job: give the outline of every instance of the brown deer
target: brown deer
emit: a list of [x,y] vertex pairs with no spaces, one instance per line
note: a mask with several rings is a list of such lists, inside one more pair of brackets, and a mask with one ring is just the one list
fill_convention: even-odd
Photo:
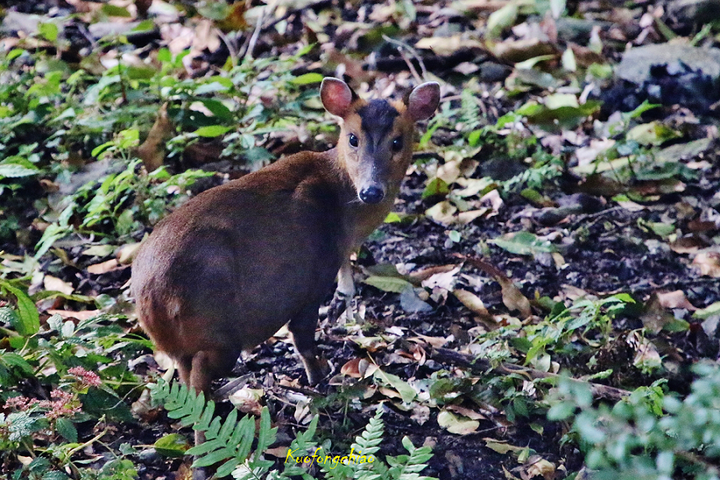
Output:
[[316,384],[329,372],[327,362],[318,358],[314,340],[319,306],[331,289],[339,270],[339,290],[350,296],[354,291],[348,255],[380,224],[391,209],[411,159],[415,122],[431,117],[439,104],[440,92],[437,82],[425,83],[414,88],[404,101],[362,100],[343,80],[325,77],[319,90],[325,110],[341,118],[338,146],[325,152],[303,152],[283,158],[260,170],[197,195],[160,222],[141,247],[132,267],[132,292],[136,300],[139,322],[158,348],[177,361],[181,380],[199,391],[207,391],[212,379],[230,372],[242,350],[248,350],[269,338],[288,321],[294,344],[303,361],[309,383]]

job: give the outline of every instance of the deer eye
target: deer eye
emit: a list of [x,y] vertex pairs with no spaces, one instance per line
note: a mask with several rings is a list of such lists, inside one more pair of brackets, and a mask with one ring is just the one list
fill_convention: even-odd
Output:
[[402,137],[398,137],[394,139],[392,143],[392,147],[393,151],[398,152],[403,149],[403,141]]
[[349,144],[353,147],[357,148],[359,144],[359,140],[358,137],[354,134],[350,134],[349,137]]

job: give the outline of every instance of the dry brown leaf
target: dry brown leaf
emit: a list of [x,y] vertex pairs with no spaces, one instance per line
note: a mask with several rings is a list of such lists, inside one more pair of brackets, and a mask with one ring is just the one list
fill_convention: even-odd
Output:
[[481,42],[475,39],[465,38],[460,34],[456,34],[449,37],[426,37],[421,39],[415,44],[415,48],[420,49],[431,49],[435,54],[445,56],[450,55],[461,49],[470,48],[484,48]]
[[680,308],[693,311],[698,309],[688,301],[683,290],[675,290],[677,291],[669,292],[657,293],[658,301],[662,307],[671,309]]
[[661,305],[657,294],[653,293],[644,306],[644,312],[639,316],[645,328],[649,331],[655,334],[659,333],[663,327],[674,320],[674,316],[665,310],[665,308]]
[[529,301],[507,276],[494,266],[484,261],[474,257],[466,257],[467,261],[477,268],[494,277],[497,282],[501,285],[503,302],[510,310],[516,310],[520,312],[522,316],[526,318],[532,316],[532,309]]
[[425,424],[430,418],[430,408],[425,405],[416,404],[413,408],[412,411],[411,419],[420,425]]
[[708,247],[707,242],[700,237],[692,235],[679,238],[669,245],[674,252],[681,254],[696,254],[699,250]]
[[97,275],[107,273],[116,269],[121,268],[118,263],[117,259],[112,259],[107,261],[96,264],[91,265],[87,267],[87,271],[92,274],[96,274]]
[[468,224],[491,211],[489,208],[482,208],[480,209],[467,211],[458,213],[456,219],[456,223],[464,225]]
[[449,271],[436,273],[422,281],[422,286],[429,289],[440,288],[448,291],[452,291],[455,283],[457,282],[457,276],[462,266],[462,264],[454,266],[456,267]]
[[51,315],[58,315],[64,319],[72,318],[81,321],[90,319],[95,317],[101,314],[101,310],[90,310],[76,311],[62,310],[50,309],[45,312]]
[[262,405],[260,400],[264,395],[264,390],[260,389],[253,389],[246,386],[237,390],[228,396],[228,400],[239,410],[244,413],[251,413],[256,416],[260,416],[262,409]]
[[526,471],[529,478],[541,476],[546,480],[554,480],[555,478],[556,468],[554,464],[538,456],[533,456],[528,459],[528,464]]
[[54,291],[60,292],[67,295],[71,295],[74,290],[71,284],[60,279],[49,275],[44,276],[43,283],[45,290]]
[[175,129],[174,126],[167,116],[167,102],[159,109],[157,117],[144,142],[138,147],[137,152],[138,156],[142,161],[148,173],[153,171],[163,165],[165,156],[165,146],[166,142],[171,136]]
[[491,316],[481,299],[471,292],[461,289],[456,289],[452,292],[458,300],[472,312],[483,318],[490,318]]
[[554,54],[558,53],[552,44],[544,42],[536,38],[531,39],[515,40],[506,40],[495,45],[493,49],[495,55],[501,60],[515,63],[524,61],[535,57]]
[[455,214],[458,209],[453,204],[448,201],[442,201],[426,210],[425,215],[429,217],[436,222],[445,225],[452,225],[456,219]]
[[457,413],[473,420],[482,420],[487,418],[480,413],[470,409],[457,405],[447,405],[445,409]]
[[720,252],[699,252],[696,256],[692,263],[692,265],[698,269],[702,275],[704,275],[716,278],[720,278]]
[[497,215],[504,204],[504,202],[499,194],[498,190],[492,190],[480,198],[480,205],[491,207],[492,212],[487,215],[490,217]]
[[408,342],[418,343],[422,342],[427,344],[434,348],[440,348],[444,346],[449,340],[445,337],[437,337],[431,336],[419,335],[415,337],[406,338]]
[[433,267],[422,268],[412,272],[408,276],[415,282],[421,282],[427,279],[436,274],[441,273],[447,272],[451,271],[458,266],[455,264],[447,264],[449,265],[431,266]]

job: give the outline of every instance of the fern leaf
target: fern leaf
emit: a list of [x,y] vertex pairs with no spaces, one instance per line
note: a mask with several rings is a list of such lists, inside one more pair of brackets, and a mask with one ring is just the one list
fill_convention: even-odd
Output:
[[193,447],[186,451],[187,455],[199,456],[204,455],[208,453],[226,446],[226,442],[218,439],[214,439],[202,443]]
[[200,418],[194,427],[194,430],[201,431],[205,431],[210,429],[210,424],[213,419],[215,408],[215,404],[213,400],[208,401],[205,409],[202,414]]
[[221,419],[219,417],[215,417],[211,423],[209,428],[205,431],[205,435],[206,439],[212,439],[216,438],[221,427],[222,423]]
[[237,425],[237,419],[238,411],[235,409],[233,409],[228,416],[225,421],[222,427],[218,433],[218,438],[226,442],[234,431]]
[[237,431],[240,432],[240,437],[236,443],[237,447],[236,449],[235,458],[239,459],[240,463],[243,463],[248,457],[250,453],[255,434],[255,424],[253,419],[246,415],[241,421],[238,427]]
[[261,458],[261,454],[276,441],[277,428],[272,428],[270,415],[267,407],[262,407],[261,416],[256,453],[253,460],[250,464],[251,468],[256,467],[258,462]]
[[226,476],[230,475],[237,466],[242,463],[241,461],[236,458],[231,458],[222,465],[217,468],[215,476],[219,478],[222,478]]
[[234,457],[234,452],[232,448],[228,447],[223,447],[197,459],[193,462],[192,466],[193,468],[210,466],[221,461]]

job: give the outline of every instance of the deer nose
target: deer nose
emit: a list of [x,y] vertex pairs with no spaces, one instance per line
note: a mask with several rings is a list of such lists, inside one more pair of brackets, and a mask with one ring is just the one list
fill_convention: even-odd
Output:
[[376,185],[372,185],[360,191],[359,196],[360,200],[368,204],[376,204],[382,201],[385,195],[383,189]]

